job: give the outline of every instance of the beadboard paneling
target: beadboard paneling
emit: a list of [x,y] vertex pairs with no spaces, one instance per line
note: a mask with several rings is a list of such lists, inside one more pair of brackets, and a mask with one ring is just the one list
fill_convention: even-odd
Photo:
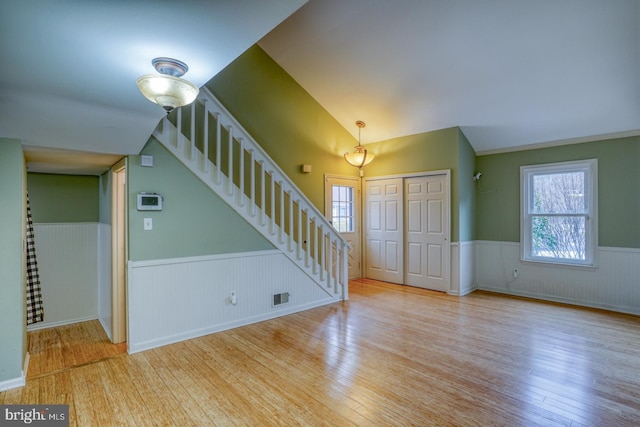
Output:
[[451,243],[451,284],[449,294],[454,295],[463,296],[476,290],[476,278],[475,247],[475,242],[469,241],[467,242],[455,242]]
[[[479,289],[606,309],[640,315],[640,250],[636,249],[601,247],[597,249],[597,268],[573,267],[534,263],[524,263],[520,261],[520,243],[509,242],[477,241],[476,248],[477,276]],[[518,278],[513,277],[514,268],[518,268]]]
[[44,309],[44,322],[29,326],[29,330],[39,329],[98,318],[97,296],[98,284],[98,223],[60,223],[58,224],[34,224],[34,229],[39,272],[43,295]]
[[[272,318],[337,301],[338,295],[334,299],[312,281],[279,251],[263,251],[241,254],[164,260],[128,262],[128,338],[129,352],[132,353]],[[271,306],[272,293],[290,292],[290,302],[275,308]],[[229,298],[231,291],[235,291],[238,304],[232,305]]]

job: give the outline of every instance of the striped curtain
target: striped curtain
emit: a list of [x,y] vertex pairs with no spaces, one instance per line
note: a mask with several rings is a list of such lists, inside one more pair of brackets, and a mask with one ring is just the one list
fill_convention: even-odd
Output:
[[26,204],[27,208],[26,253],[26,270],[27,274],[26,295],[27,325],[44,321],[44,309],[40,282],[36,257],[35,240],[29,198],[27,192]]

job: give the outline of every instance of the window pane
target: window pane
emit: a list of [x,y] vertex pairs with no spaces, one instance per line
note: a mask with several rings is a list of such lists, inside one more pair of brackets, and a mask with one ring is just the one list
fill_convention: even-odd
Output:
[[532,180],[533,200],[532,213],[553,213],[557,214],[574,213],[586,213],[585,188],[585,172],[579,172],[555,173],[533,175]]
[[586,222],[586,217],[569,217],[555,216],[551,217],[543,216],[534,216],[532,219],[532,255],[538,257],[559,258],[563,259],[586,260],[586,232],[585,228]]
[[354,202],[353,198],[354,194],[352,187],[346,186],[332,185],[332,223],[338,232],[354,232]]

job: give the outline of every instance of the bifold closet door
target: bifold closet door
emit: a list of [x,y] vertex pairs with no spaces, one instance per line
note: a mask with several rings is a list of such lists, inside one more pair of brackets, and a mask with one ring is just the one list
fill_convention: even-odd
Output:
[[405,237],[406,241],[405,262],[405,284],[440,291],[448,291],[447,279],[449,246],[447,238],[448,222],[448,214],[446,210],[446,186],[445,175],[434,175],[409,178],[405,179],[404,185],[405,205]]
[[366,277],[374,279],[393,283],[404,284],[404,270],[403,253],[404,249],[403,222],[403,178],[393,178],[366,182],[365,232],[366,258]]

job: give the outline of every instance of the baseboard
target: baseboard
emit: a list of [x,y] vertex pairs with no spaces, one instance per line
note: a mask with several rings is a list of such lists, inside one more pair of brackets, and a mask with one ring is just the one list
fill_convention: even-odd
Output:
[[63,321],[54,322],[46,323],[48,322],[30,325],[27,327],[27,331],[32,331],[62,326],[93,320],[97,320],[99,318],[96,316],[90,316],[86,317],[65,320]]
[[459,296],[464,296],[474,292],[478,290],[478,286],[476,285],[462,290]]
[[130,341],[128,341],[128,353],[132,354],[171,344],[215,333],[272,319],[326,305],[342,301],[331,298],[307,304],[293,307],[289,309],[272,312],[261,315],[238,320],[189,331],[171,336],[139,343],[135,345],[131,345]]
[[8,380],[7,380],[0,382],[0,392],[1,392],[16,388],[23,387],[26,385],[26,376],[23,370],[21,377]]
[[479,290],[507,295],[522,297],[571,305],[617,312],[622,313],[636,315],[640,315],[640,310],[629,307],[625,307],[603,304],[585,302],[572,299],[546,295],[512,290],[506,291],[502,288],[496,288],[488,286],[483,286],[476,288]]

